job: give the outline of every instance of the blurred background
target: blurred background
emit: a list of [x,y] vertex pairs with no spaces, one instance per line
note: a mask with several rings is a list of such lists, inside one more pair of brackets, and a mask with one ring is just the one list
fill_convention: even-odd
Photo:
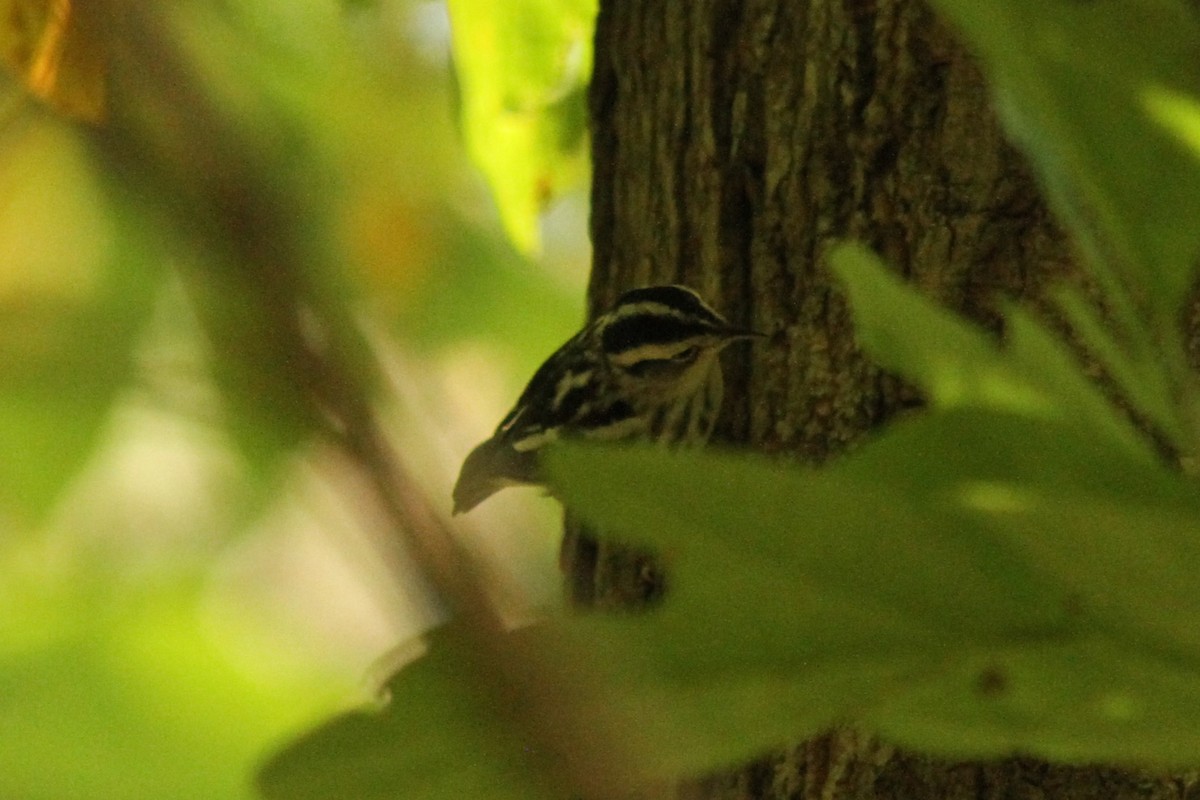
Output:
[[[440,609],[395,542],[381,541],[368,490],[330,447],[295,424],[275,388],[289,375],[256,340],[259,323],[273,312],[254,291],[293,280],[310,296],[345,314],[370,355],[373,395],[390,437],[437,507],[449,513],[450,489],[464,455],[494,429],[540,361],[579,327],[589,264],[583,94],[590,68],[591,2],[438,2],[415,0],[189,0],[130,22],[116,1],[90,18],[68,0],[5,0],[2,46],[8,70],[0,86],[0,798],[253,798],[253,771],[270,750],[335,711],[369,701],[397,651],[439,619]],[[492,566],[503,605],[517,621],[558,602],[558,506],[529,489],[501,493],[458,522],[461,535]]]

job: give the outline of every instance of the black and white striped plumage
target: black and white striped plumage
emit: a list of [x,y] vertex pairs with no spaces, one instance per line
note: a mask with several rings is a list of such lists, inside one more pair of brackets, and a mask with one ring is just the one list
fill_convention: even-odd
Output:
[[701,444],[708,439],[720,409],[723,390],[718,354],[727,344],[759,334],[733,327],[688,288],[671,285],[636,289],[621,295],[614,307],[571,338],[543,363],[491,438],[474,449],[466,458],[453,492],[455,513],[468,511],[504,486],[538,483],[537,452],[545,443],[567,436],[600,439],[647,438],[667,444]]

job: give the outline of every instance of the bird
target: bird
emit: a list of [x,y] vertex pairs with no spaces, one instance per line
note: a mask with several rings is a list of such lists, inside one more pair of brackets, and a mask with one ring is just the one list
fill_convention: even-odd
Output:
[[706,443],[718,418],[723,396],[723,381],[718,356],[730,344],[764,335],[759,332],[733,326],[691,289],[680,285],[656,285],[625,291],[608,311],[597,316],[544,361],[491,437],[474,448],[465,459],[452,493],[453,514],[466,513],[506,486],[543,484],[539,470],[539,453],[544,446],[564,437],[599,440],[647,439],[669,446],[697,446]]

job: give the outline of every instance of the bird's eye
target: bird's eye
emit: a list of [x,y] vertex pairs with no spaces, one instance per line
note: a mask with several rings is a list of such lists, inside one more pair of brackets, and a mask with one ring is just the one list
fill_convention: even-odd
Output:
[[699,352],[699,348],[695,346],[691,346],[673,355],[670,360],[677,363],[686,363],[694,360]]

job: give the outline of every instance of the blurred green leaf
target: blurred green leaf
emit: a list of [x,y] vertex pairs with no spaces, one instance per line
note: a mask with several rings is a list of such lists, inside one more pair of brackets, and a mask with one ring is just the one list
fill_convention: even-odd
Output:
[[1137,498],[1095,496],[1013,495],[1011,506],[989,513],[997,530],[1006,532],[1010,540],[1046,577],[1073,592],[1076,600],[1093,611],[1109,630],[1135,645],[1135,652],[1161,655],[1188,662],[1195,669],[1200,663],[1200,598],[1191,586],[1200,558],[1200,542],[1195,535],[1200,513],[1200,500],[1193,496],[1167,498],[1150,495]]
[[1173,402],[1169,376],[1160,357],[1154,356],[1139,358],[1117,340],[1111,326],[1076,288],[1064,286],[1057,293],[1056,300],[1065,317],[1106,370],[1131,404],[1161,431],[1177,443],[1183,442],[1185,427]]
[[[827,643],[837,622],[845,619],[835,614],[827,623],[815,617],[825,610],[820,602],[810,602],[794,607],[793,616],[807,616],[806,621],[788,619],[782,628],[770,632],[766,626],[780,621],[772,616],[736,611],[757,599],[754,581],[730,580],[719,587],[726,592],[720,614],[706,621],[692,618],[672,601],[650,615],[615,619],[596,616],[578,617],[556,623],[550,629],[556,640],[575,642],[582,653],[591,653],[592,702],[635,741],[644,771],[661,779],[708,774],[718,769],[733,767],[774,748],[781,747],[855,718],[912,675],[927,672],[930,659],[946,649],[919,637],[907,643],[901,635],[888,635],[879,643],[815,655],[804,637],[811,632]],[[872,634],[890,627],[888,622],[867,625]],[[771,577],[770,584],[778,589],[779,577]]]
[[[1005,336],[1001,356],[1026,380],[1040,387],[1052,397],[1057,410],[1056,419],[1087,427],[1097,434],[1121,444],[1130,453],[1153,461],[1154,456],[1144,435],[1135,429],[1126,415],[1118,410],[1102,392],[1096,382],[1083,373],[1077,356],[1070,351],[1063,341],[1050,331],[1025,308],[1009,302],[1005,307]],[[1152,387],[1146,392],[1130,392],[1134,387],[1118,380],[1118,384],[1139,408],[1143,408],[1142,402],[1167,404],[1168,391],[1160,379],[1156,387],[1150,380],[1163,378],[1160,372],[1152,366],[1141,371],[1147,378],[1146,383],[1138,385]]]
[[[839,245],[830,255],[832,267],[849,292],[858,340],[875,360],[916,383],[938,408],[990,408],[1085,426],[1148,461],[1153,459],[1144,440],[1080,370],[1078,364],[1062,343],[1027,312],[1011,304],[1007,309],[1007,343],[1005,347],[980,328],[931,301],[890,272],[873,253],[859,244]],[[1152,399],[1162,404],[1167,401],[1155,394]]]
[[516,0],[499,4],[485,0],[450,0],[455,68],[462,94],[461,116],[468,150],[488,179],[507,232],[520,251],[530,252],[539,246],[538,216],[548,201],[581,180],[587,169],[584,93],[592,69],[592,31],[596,9],[596,0]]
[[554,797],[543,777],[545,754],[539,754],[523,742],[521,733],[505,723],[511,715],[483,690],[472,656],[451,634],[432,637],[429,653],[403,668],[386,686],[387,707],[381,709],[349,712],[328,722],[293,743],[271,759],[259,774],[259,787],[268,800],[329,800],[352,797],[362,800],[405,798],[432,800],[484,797],[499,800],[533,800]]
[[0,796],[25,800],[183,800],[200,797],[216,800],[252,800],[249,774],[268,746],[331,707],[335,690],[329,676],[299,669],[264,680],[231,660],[221,640],[225,625],[202,612],[196,594],[180,586],[138,594],[125,584],[121,598],[113,597],[110,579],[87,569],[58,575],[47,569],[26,583],[18,578],[29,552],[14,564],[7,549],[0,553],[0,606],[24,616],[0,627]]
[[1200,67],[1193,54],[1200,29],[1193,9],[1176,0],[1103,0],[1089,3],[1047,2],[1040,0],[937,0],[934,5],[961,29],[982,59],[1008,129],[1032,158],[1051,202],[1086,243],[1109,299],[1115,301],[1113,277],[1121,279],[1127,297],[1149,300],[1152,320],[1172,328],[1200,264],[1200,230],[1192,223],[1200,214],[1200,155],[1194,134]]
[[1189,659],[1200,666],[1200,601],[1188,587],[1192,570],[1200,563],[1200,544],[1191,533],[1200,517],[1200,492],[1193,483],[1173,472],[1130,456],[1084,430],[1016,418],[1006,420],[974,412],[942,414],[895,427],[879,440],[833,470],[863,482],[877,481],[929,507],[945,521],[967,511],[963,529],[977,527],[999,544],[1006,557],[1036,573],[1041,581],[1056,587],[1103,629],[1124,639],[1135,651]]
[[1112,763],[1164,768],[1193,765],[1200,750],[1200,677],[1194,667],[1131,651],[1127,646],[1103,638],[1083,637],[1069,643],[1036,643],[960,653],[927,671],[910,675],[906,688],[886,698],[864,716],[862,722],[892,741],[902,742],[915,749],[956,758],[986,757],[1015,753],[1035,753],[1043,758],[1068,763]]
[[[1181,682],[1200,692],[1200,662],[1192,640],[1197,608],[1187,575],[1200,556],[1182,532],[1200,520],[1200,494],[1190,483],[1079,427],[993,411],[965,409],[935,414],[894,427],[848,459],[818,473],[744,457],[565,444],[548,455],[549,470],[569,507],[603,531],[658,548],[668,563],[669,592],[662,609],[631,621],[583,620],[569,624],[598,647],[629,698],[612,697],[611,704],[643,702],[666,734],[675,725],[690,732],[651,737],[659,762],[691,772],[734,761],[840,720],[865,719],[906,743],[940,752],[998,756],[1016,749],[1056,756],[1070,746],[1078,759],[1140,758],[1165,737],[1146,715],[1162,712],[1157,722],[1179,726],[1186,716],[1168,712],[1171,688]],[[1111,715],[1093,741],[1077,724],[1097,706],[1082,706],[1069,719],[1030,699],[1060,691],[1061,672],[1038,670],[1043,661],[1061,666],[1077,649],[1082,668],[1077,687],[1109,687],[1116,698],[1132,683],[1127,674],[1143,674],[1133,716]],[[988,666],[1019,677],[1019,715],[997,711]],[[941,692],[949,699],[916,712],[907,695]],[[1200,742],[1200,725],[1175,730],[1180,741]],[[964,719],[985,720],[971,736],[963,736]],[[1178,762],[1185,745],[1163,750],[1161,758]],[[1131,552],[1129,573],[1121,575],[1122,554]],[[705,726],[698,709],[714,716]]]
[[947,309],[937,305],[892,274],[872,252],[860,244],[841,244],[829,254],[831,266],[849,292],[857,339],[876,361],[914,381],[936,405],[948,408],[959,406],[995,407],[1017,412],[1041,414],[1052,408],[1052,402],[1040,389],[1000,360],[997,344],[988,334]]
[[39,521],[89,455],[115,397],[133,375],[133,347],[149,313],[160,272],[133,227],[111,198],[83,140],[71,128],[28,106],[8,122],[0,136],[0,193],[5,199],[0,218],[0,382],[0,503],[30,523]]
[[[643,448],[587,448],[575,443],[549,455],[549,469],[570,507],[602,528],[663,548],[670,556],[671,598],[683,605],[698,598],[715,603],[732,581],[759,576],[761,584],[745,604],[757,614],[790,613],[815,602],[830,605],[814,624],[830,626],[819,635],[810,630],[796,637],[807,656],[860,646],[860,639],[904,641],[1002,637],[1015,630],[1056,630],[1066,624],[1060,590],[1042,579],[996,536],[979,526],[945,486],[963,482],[1042,481],[1063,490],[1106,477],[1133,462],[1060,427],[1015,416],[963,411],[902,424],[836,468],[819,472],[785,467],[765,460],[716,454],[669,454]],[[1066,471],[1083,446],[1094,471]],[[692,609],[690,615],[710,622],[715,609]],[[1028,458],[1014,447],[1017,440],[1030,448]],[[847,615],[842,622],[829,619],[828,612]],[[761,624],[765,636],[773,636],[771,624]]]

